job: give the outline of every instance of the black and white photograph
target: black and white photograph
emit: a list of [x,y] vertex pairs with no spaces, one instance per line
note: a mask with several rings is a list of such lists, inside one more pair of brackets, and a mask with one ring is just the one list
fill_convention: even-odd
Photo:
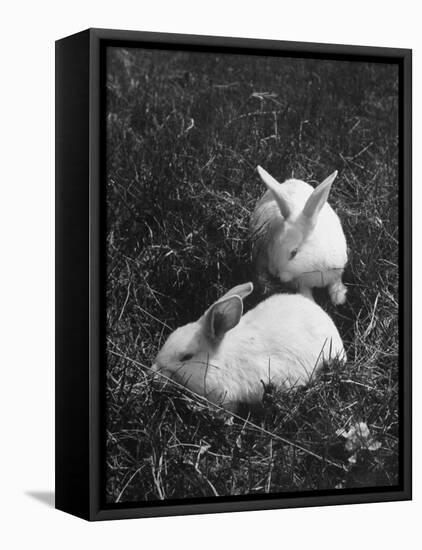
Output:
[[417,474],[422,458],[419,332],[422,215],[421,161],[415,152],[421,150],[422,38],[416,2],[380,3],[355,0],[353,5],[326,0],[200,3],[189,0],[151,2],[80,0],[68,3],[24,2],[4,4],[2,42],[2,191],[0,220],[2,240],[1,300],[2,370],[2,482],[0,549],[121,550],[134,547],[181,550],[306,548],[310,550],[412,549],[420,531],[422,476]]
[[104,200],[105,311],[104,464],[105,502],[109,505],[219,501],[233,499],[345,493],[354,491],[394,489],[400,485],[401,422],[400,273],[400,79],[398,63],[378,60],[276,54],[270,55],[111,45],[106,48],[104,120],[105,137]]

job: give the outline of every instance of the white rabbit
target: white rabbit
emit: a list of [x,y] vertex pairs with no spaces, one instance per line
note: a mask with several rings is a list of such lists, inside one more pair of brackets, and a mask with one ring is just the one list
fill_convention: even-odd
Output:
[[268,189],[256,206],[251,218],[252,252],[258,279],[265,280],[267,274],[279,278],[281,282],[293,284],[302,295],[312,298],[312,287],[327,287],[332,303],[336,305],[345,303],[347,290],[342,281],[342,276],[347,260],[347,246],[340,220],[327,201],[331,186],[337,175],[337,170],[315,188],[301,180],[290,179],[281,184],[258,165],[258,173]]
[[160,372],[214,403],[235,411],[240,403],[255,404],[262,402],[264,385],[271,381],[277,387],[286,388],[306,384],[312,375],[324,362],[335,358],[346,359],[342,340],[331,318],[314,302],[298,294],[276,294],[266,299],[243,316],[243,299],[254,290],[251,282],[233,288],[209,308],[197,321],[176,329],[169,337],[158,354],[152,369]]

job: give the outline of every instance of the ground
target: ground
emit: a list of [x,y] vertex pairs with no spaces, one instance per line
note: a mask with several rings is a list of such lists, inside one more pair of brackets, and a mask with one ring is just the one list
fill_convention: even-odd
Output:
[[[398,482],[398,99],[398,73],[396,65],[355,62],[126,49],[110,49],[108,59],[107,100],[107,292],[107,416],[106,501],[121,502],[352,488],[394,485]],[[315,185],[335,170],[340,171],[329,199],[342,221],[349,248],[349,262],[345,275],[349,295],[346,305],[334,309],[323,291],[316,298],[333,318],[346,344],[348,363],[328,365],[310,385],[285,394],[268,387],[261,411],[248,413],[230,422],[226,416],[173,384],[153,381],[148,368],[171,330],[195,319],[228,288],[252,279],[248,225],[251,212],[264,189],[255,169],[259,163],[281,181],[293,176]],[[366,445],[354,452],[347,450],[340,430],[347,430],[364,421],[377,445]],[[261,298],[255,296],[245,302],[247,310]]]

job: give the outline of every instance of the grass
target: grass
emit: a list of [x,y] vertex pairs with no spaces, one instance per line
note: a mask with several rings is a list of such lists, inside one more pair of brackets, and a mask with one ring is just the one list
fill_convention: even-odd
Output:
[[[397,67],[391,65],[176,52],[111,49],[108,56],[107,157],[107,419],[106,494],[108,503],[395,485],[398,481],[398,147]],[[195,319],[229,287],[252,279],[248,226],[250,215],[264,188],[255,171],[258,163],[282,181],[293,175],[315,185],[336,169],[340,172],[329,199],[342,220],[350,251],[345,281],[349,289],[347,305],[334,309],[323,291],[316,299],[332,316],[346,344],[349,362],[327,366],[309,386],[281,394],[274,388],[267,388],[262,409],[228,421],[226,415],[167,380],[153,380],[148,368],[171,330]],[[351,461],[339,432],[359,422],[365,422],[381,447],[375,451],[359,449]],[[253,307],[262,297],[256,294],[246,300],[246,309]]]

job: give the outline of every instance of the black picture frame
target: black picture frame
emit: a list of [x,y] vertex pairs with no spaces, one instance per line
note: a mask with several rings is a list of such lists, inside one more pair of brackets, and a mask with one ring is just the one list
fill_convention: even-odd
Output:
[[[209,513],[280,508],[407,500],[411,499],[411,283],[411,124],[412,50],[372,47],[322,44],[95,29],[89,29],[56,42],[56,508],[88,520],[99,520]],[[129,45],[141,47],[270,55],[287,54],[291,56],[331,59],[347,59],[396,63],[399,67],[400,91],[400,264],[400,346],[401,350],[400,387],[400,482],[398,487],[326,491],[257,497],[227,498],[217,501],[128,504],[120,505],[105,504],[102,494],[104,478],[103,457],[104,433],[103,394],[104,371],[101,367],[104,357],[104,330],[101,320],[104,313],[103,251],[100,238],[104,229],[104,193],[101,187],[104,170],[103,158],[105,133],[103,112],[104,106],[104,50],[107,45]]]

